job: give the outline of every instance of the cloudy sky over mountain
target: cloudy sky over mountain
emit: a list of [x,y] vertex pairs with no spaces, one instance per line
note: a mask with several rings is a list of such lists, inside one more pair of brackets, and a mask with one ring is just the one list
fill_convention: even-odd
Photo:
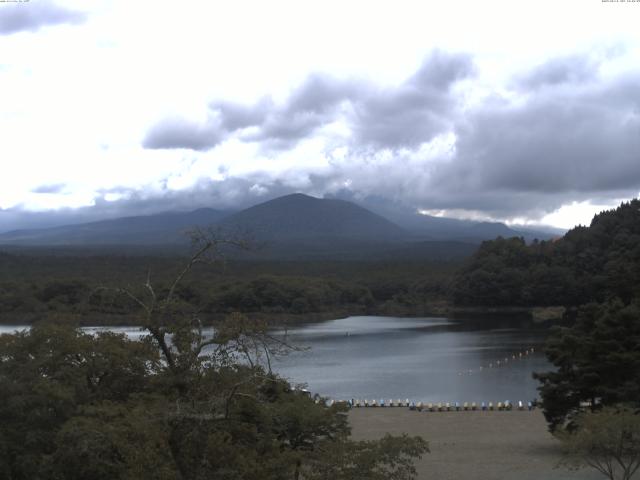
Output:
[[20,3],[0,2],[0,231],[36,218],[71,215],[70,207],[88,218],[175,209],[242,207],[293,191],[357,199],[375,195],[431,214],[568,227],[589,221],[594,212],[640,194],[640,2],[606,2],[599,0],[518,2],[508,1],[408,2],[334,1],[313,2],[287,1],[181,2],[32,0]]

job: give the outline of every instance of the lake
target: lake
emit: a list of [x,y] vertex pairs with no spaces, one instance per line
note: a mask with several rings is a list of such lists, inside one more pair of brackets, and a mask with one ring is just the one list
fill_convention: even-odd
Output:
[[299,326],[288,330],[289,340],[299,345],[309,346],[309,351],[295,352],[274,362],[274,369],[295,383],[305,381],[312,392],[336,399],[364,398],[369,399],[396,398],[436,402],[529,401],[537,396],[537,382],[531,377],[532,371],[545,371],[551,368],[541,350],[547,332],[524,325],[508,328],[514,322],[482,321],[451,321],[441,318],[403,318],[360,316]]
[[[312,392],[335,399],[407,399],[429,402],[469,402],[528,401],[537,396],[537,382],[531,378],[532,371],[545,371],[551,368],[542,352],[546,332],[526,324],[518,324],[511,320],[454,321],[441,318],[407,318],[359,316],[299,325],[286,331],[288,341],[307,350],[294,352],[273,361],[273,369],[294,383],[306,383]],[[113,327],[113,331],[126,334],[134,338],[141,334],[137,327]],[[21,327],[1,326],[0,333],[9,332]],[[285,335],[284,330],[274,330],[274,335]],[[103,327],[86,329],[95,332]]]

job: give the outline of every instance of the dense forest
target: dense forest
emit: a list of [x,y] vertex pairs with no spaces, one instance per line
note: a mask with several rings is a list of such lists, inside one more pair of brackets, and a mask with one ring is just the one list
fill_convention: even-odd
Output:
[[[306,261],[230,261],[215,267],[198,265],[176,292],[180,299],[196,307],[201,315],[218,317],[237,311],[272,319],[329,317],[336,315],[371,313],[412,315],[428,313],[446,302],[449,281],[458,264],[449,262],[418,261],[414,262],[381,260],[376,262]],[[50,314],[74,316],[77,322],[85,324],[127,323],[136,320],[130,314],[131,300],[121,295],[114,295],[112,289],[122,287],[137,288],[145,284],[148,275],[161,289],[166,289],[185,261],[185,256],[159,255],[150,256],[94,252],[86,253],[76,248],[62,253],[33,250],[0,253],[0,321],[7,323],[31,322]]]
[[603,302],[616,298],[627,304],[640,294],[640,201],[636,199],[620,205],[617,209],[603,212],[595,216],[589,227],[580,226],[571,230],[563,237],[554,241],[534,242],[528,245],[521,238],[499,239],[484,242],[475,254],[456,275],[451,288],[452,300],[459,305],[512,306],[547,306],[551,305],[576,306],[592,302]]

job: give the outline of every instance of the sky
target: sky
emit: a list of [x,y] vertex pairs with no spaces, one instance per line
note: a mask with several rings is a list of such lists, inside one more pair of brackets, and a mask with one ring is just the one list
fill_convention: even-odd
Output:
[[567,228],[589,223],[595,213],[640,195],[640,2],[591,0],[535,1],[319,1],[289,0],[213,2],[38,0],[0,2],[0,231],[67,221],[200,208],[237,209],[292,192],[366,202],[370,197],[431,215]]

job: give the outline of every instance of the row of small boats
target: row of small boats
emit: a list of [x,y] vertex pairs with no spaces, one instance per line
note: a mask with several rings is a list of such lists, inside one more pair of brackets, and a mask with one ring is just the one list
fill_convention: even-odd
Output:
[[[531,400],[525,404],[523,401],[518,401],[515,405],[508,400],[496,403],[490,402],[483,402],[479,403],[473,402],[467,402],[461,403],[457,402],[451,403],[447,402],[429,403],[419,401],[417,402],[406,400],[391,400],[385,401],[384,399],[376,400],[368,400],[353,399],[337,403],[346,403],[350,408],[389,407],[407,407],[411,410],[436,412],[451,411],[473,411],[477,410],[484,411],[491,411],[496,410],[500,411],[519,410],[533,410],[536,406]],[[337,402],[330,400],[326,404],[330,406]]]

